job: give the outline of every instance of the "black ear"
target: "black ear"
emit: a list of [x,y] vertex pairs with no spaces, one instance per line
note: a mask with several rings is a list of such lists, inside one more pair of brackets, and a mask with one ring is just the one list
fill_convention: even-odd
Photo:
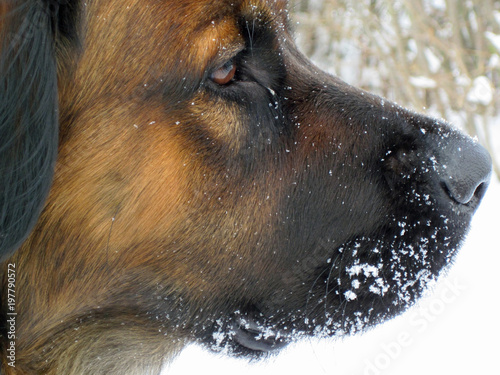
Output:
[[[0,261],[12,255],[26,238],[36,222],[45,202],[51,184],[57,152],[58,140],[58,99],[57,86],[56,37],[58,30],[60,1],[52,0],[10,0],[2,8],[5,14],[0,14],[0,200]],[[67,32],[71,35],[71,28],[66,24]]]

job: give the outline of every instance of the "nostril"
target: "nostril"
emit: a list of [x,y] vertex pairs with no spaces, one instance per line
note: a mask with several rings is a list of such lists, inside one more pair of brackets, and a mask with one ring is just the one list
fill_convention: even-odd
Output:
[[474,196],[480,199],[482,199],[489,185],[489,180],[488,182],[484,182],[479,185],[476,189]]
[[451,198],[455,201],[460,204],[467,204],[475,197],[481,199],[486,191],[488,184],[486,181],[480,183],[476,186],[474,183],[470,184],[455,184],[448,180],[448,183],[442,182],[441,186],[445,191],[448,195]]
[[444,166],[440,174],[441,178],[441,185],[451,199],[460,204],[468,204],[475,197],[481,199],[485,192],[491,178],[492,164],[491,158],[488,152],[483,147],[476,143],[467,142],[457,145],[455,144],[453,148],[448,147],[444,151],[446,152],[442,158]]

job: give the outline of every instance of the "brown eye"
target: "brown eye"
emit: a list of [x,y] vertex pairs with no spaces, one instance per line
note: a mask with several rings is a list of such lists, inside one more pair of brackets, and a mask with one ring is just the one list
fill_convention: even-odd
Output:
[[227,62],[222,66],[211,74],[210,78],[216,83],[220,85],[224,85],[228,83],[234,78],[236,70],[236,66],[233,62],[232,60],[231,60]]

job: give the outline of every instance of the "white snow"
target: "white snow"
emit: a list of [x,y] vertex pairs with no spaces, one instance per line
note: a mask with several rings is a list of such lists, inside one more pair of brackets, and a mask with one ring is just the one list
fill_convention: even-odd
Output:
[[480,76],[475,78],[473,82],[472,86],[466,97],[469,102],[479,104],[485,105],[489,105],[493,99],[493,97],[495,90],[490,80],[485,76]]
[[493,14],[496,21],[500,26],[500,12],[498,11],[494,11]]
[[500,35],[492,33],[493,32],[488,31],[486,33],[485,31],[485,36],[495,48],[496,50],[500,52]]
[[499,68],[500,66],[500,56],[497,54],[493,54],[490,58],[488,62],[488,68],[493,69]]
[[369,264],[357,264],[352,266],[347,269],[346,270],[349,276],[359,275],[362,273],[367,277],[377,277],[378,275],[379,270],[374,266]]
[[446,10],[446,1],[444,0],[428,0],[429,4],[436,9],[442,10],[442,11]]
[[425,89],[428,88],[433,88],[437,87],[437,85],[436,81],[430,78],[423,76],[414,76],[409,78],[410,83],[414,86],[417,87]]
[[428,48],[424,49],[424,54],[427,60],[429,69],[431,73],[437,73],[441,68],[442,63],[440,59]]
[[347,301],[355,300],[357,297],[356,293],[350,290],[344,292],[344,296]]

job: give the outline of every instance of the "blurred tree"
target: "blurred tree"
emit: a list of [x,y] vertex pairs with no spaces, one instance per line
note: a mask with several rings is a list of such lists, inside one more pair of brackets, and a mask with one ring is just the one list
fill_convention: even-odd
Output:
[[496,174],[500,176],[499,154],[500,150],[500,31],[500,1],[494,0],[291,0],[292,19],[298,22],[296,29],[298,44],[319,66],[352,84],[374,92],[412,108],[445,118],[477,138],[495,156],[494,167]]

